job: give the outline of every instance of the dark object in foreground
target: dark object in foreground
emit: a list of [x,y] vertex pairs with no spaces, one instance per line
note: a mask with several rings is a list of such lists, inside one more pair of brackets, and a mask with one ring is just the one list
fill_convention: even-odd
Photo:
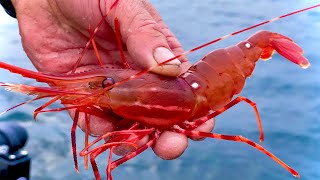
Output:
[[14,123],[10,122],[1,122],[0,125],[0,179],[10,180],[14,180],[18,179],[23,178],[29,179],[30,164],[31,160],[29,156],[27,151],[21,150],[24,146],[28,138],[28,134],[24,128]]

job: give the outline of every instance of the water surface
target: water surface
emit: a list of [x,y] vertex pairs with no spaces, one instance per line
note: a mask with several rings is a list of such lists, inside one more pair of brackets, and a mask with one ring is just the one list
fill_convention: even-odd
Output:
[[[312,66],[307,70],[303,70],[291,63],[276,55],[269,62],[259,62],[256,67],[254,75],[247,81],[245,89],[241,94],[255,101],[259,107],[265,133],[265,141],[262,145],[272,152],[300,173],[301,179],[310,180],[320,179],[320,120],[320,77],[320,34],[320,8],[278,21],[233,37],[191,54],[189,58],[193,63],[213,49],[224,47],[237,43],[257,31],[263,29],[277,32],[290,37],[303,47],[306,57],[310,59]],[[157,157],[149,150],[114,171],[114,179],[178,179],[192,180],[196,179],[247,180],[272,180],[294,179],[288,172],[265,155],[245,144],[210,139],[199,142],[190,142],[189,148],[179,159],[171,161],[164,161]],[[223,0],[191,0],[187,2],[183,0],[151,0],[160,12],[165,21],[181,42],[186,50],[211,40],[260,22],[316,3],[316,1],[289,1],[245,0],[241,1]],[[32,111],[44,102],[38,102],[17,109],[0,117],[0,121],[18,121],[29,130],[30,139],[26,147],[32,157],[32,179],[94,179],[91,171],[85,171],[80,163],[80,175],[75,172],[71,155],[70,134],[71,121],[66,113],[44,114],[39,116],[37,123],[32,120]],[[252,108],[246,104],[241,103],[218,117],[215,132],[226,134],[240,134],[258,142],[259,133]],[[0,60],[6,62],[30,69],[34,69],[22,50],[16,21],[0,11]],[[1,90],[0,98],[1,102],[0,109],[5,109],[30,98]],[[34,81],[0,70],[0,81],[8,82],[32,84]],[[98,159],[102,175],[107,162],[105,155]],[[78,130],[78,145],[82,144],[83,134]]]

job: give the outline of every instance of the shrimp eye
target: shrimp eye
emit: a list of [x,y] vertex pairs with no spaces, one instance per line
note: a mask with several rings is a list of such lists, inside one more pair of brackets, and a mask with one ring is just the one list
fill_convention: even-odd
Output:
[[114,84],[115,82],[113,78],[109,77],[108,77],[104,79],[102,83],[102,87],[104,88]]

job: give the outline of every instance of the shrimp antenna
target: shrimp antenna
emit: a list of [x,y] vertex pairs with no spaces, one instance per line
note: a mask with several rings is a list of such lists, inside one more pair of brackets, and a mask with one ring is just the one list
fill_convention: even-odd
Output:
[[[76,99],[75,102],[79,102],[79,103],[84,101],[89,97],[97,96],[114,87],[122,84],[130,80],[141,76],[147,73],[153,69],[159,66],[165,65],[167,63],[173,60],[195,51],[202,48],[210,45],[222,40],[226,39],[230,37],[241,33],[252,29],[278,20],[287,17],[312,9],[319,7],[320,7],[320,4],[318,4],[313,6],[302,9],[289,13],[279,16],[251,26],[221,37],[213,40],[202,45],[196,47],[167,60],[159,64],[146,69],[141,71],[140,72],[122,80],[115,83],[115,84],[105,87],[104,89],[98,90],[96,92],[86,96],[86,98]],[[90,38],[89,42],[89,44],[91,40]]]
[[9,111],[10,111],[16,108],[25,104],[31,103],[31,102],[44,98],[48,98],[46,97],[36,97],[36,98],[25,101],[14,106],[4,111],[0,112],[0,116],[8,112]]
[[166,61],[161,63],[161,65],[162,65],[173,60],[182,56],[190,53],[207,46],[215,43],[222,40],[226,39],[230,37],[241,33],[261,26],[272,22],[277,21],[286,17],[292,16],[292,15],[296,14],[312,9],[319,7],[320,7],[320,4],[318,4],[316,5],[302,9],[276,17],[257,24],[251,26],[232,33],[221,37],[211,41],[199,46],[189,50],[177,56]]

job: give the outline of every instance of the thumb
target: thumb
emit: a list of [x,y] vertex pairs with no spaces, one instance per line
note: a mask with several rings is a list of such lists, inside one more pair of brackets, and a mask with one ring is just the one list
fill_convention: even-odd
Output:
[[[172,43],[172,35],[168,31],[167,26],[163,22],[160,17],[160,16],[156,11],[156,16],[152,5],[148,2],[136,1],[132,1],[121,1],[122,3],[117,6],[115,10],[115,17],[110,19],[117,17],[120,23],[120,31],[123,41],[127,47],[128,52],[135,63],[145,69],[147,68],[154,67],[151,71],[159,74],[171,76],[178,76],[181,72],[181,62],[177,59],[175,59],[165,64],[166,65],[155,67],[160,63],[172,58],[175,56],[170,46],[178,44],[180,43]],[[167,43],[170,37],[171,44]],[[115,22],[109,22],[112,24]],[[177,41],[176,39],[173,40]]]
[[165,38],[161,33],[157,31],[151,26],[145,26],[141,28],[141,31],[138,31],[130,36],[127,41],[127,45],[128,51],[134,60],[137,63],[144,68],[155,67],[150,71],[160,74],[170,76],[177,76],[182,72],[180,67],[181,63],[177,58],[161,66],[157,66],[157,64],[161,63],[174,57],[175,57],[168,45]]

